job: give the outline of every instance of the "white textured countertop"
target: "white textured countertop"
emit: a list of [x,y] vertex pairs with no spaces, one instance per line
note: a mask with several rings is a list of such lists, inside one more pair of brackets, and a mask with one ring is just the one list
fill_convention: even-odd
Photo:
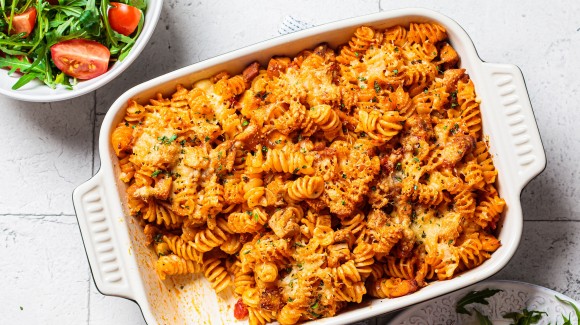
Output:
[[[580,0],[546,1],[542,0],[482,1],[371,0],[345,1],[200,0],[196,1],[166,0],[161,18],[148,46],[130,68],[117,79],[98,91],[73,100],[49,104],[23,103],[0,96],[0,310],[1,324],[144,324],[138,305],[128,300],[103,296],[95,289],[78,229],[71,198],[73,189],[91,177],[100,168],[96,140],[104,114],[115,99],[132,86],[175,69],[248,45],[277,36],[278,27],[285,16],[290,15],[316,25],[341,19],[391,9],[416,6],[434,9],[456,20],[470,35],[482,59],[489,62],[517,64],[523,71],[548,159],[548,168],[527,186],[522,195],[525,224],[522,242],[513,260],[493,278],[519,280],[552,288],[580,300],[580,138],[576,134],[580,124]],[[385,322],[382,318],[367,321],[372,324]]]

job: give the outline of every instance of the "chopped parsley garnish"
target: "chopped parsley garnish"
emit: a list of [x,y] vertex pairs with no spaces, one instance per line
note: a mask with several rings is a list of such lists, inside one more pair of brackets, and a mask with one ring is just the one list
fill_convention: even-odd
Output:
[[244,127],[249,125],[249,121],[245,120],[242,122],[242,126],[244,126]]
[[402,169],[402,164],[399,162],[398,162],[395,167],[395,168],[397,171],[401,171]]
[[393,72],[394,75],[398,75],[399,72],[398,69],[394,69]]
[[[358,77],[358,78],[361,82],[365,82],[368,80],[364,77]],[[343,103],[342,105],[344,105]]]
[[264,146],[262,146],[262,151],[264,152],[268,152],[268,147]]
[[451,134],[454,135],[458,132],[459,128],[459,124],[457,123],[455,123],[453,127],[450,131]]
[[210,141],[210,137],[208,136],[205,137],[205,142],[206,142]]
[[151,175],[152,178],[154,178],[158,176],[158,175],[164,171],[160,170],[155,170]]
[[343,207],[346,203],[343,199],[341,203],[343,205]]
[[380,87],[380,83],[379,85],[378,81],[375,80],[374,83],[374,89],[377,94],[381,92],[380,91],[383,89]]
[[173,135],[169,137],[163,136],[157,138],[161,143],[162,144],[168,145],[170,144],[177,139],[177,135],[175,134],[173,134]]
[[160,233],[159,233],[155,235],[154,240],[157,244],[158,243],[162,242],[163,235]]

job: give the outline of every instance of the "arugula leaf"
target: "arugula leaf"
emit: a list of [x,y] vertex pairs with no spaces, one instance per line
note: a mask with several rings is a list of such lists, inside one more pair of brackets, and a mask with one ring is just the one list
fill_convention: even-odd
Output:
[[480,325],[493,325],[493,324],[490,319],[486,316],[484,315],[478,310],[474,308],[474,310],[475,312]]
[[146,0],[125,0],[121,2],[123,2],[126,4],[130,5],[137,8],[141,10],[145,10],[147,6],[147,4]]
[[465,307],[470,304],[477,303],[487,305],[490,303],[485,299],[491,297],[497,293],[504,290],[494,289],[485,289],[480,291],[473,291],[469,293],[462,298],[457,302],[456,308],[456,312],[461,314],[465,314],[472,315]]
[[[564,304],[568,305],[572,307],[576,315],[578,322],[579,324],[580,322],[580,309],[573,303],[569,301],[565,300],[562,299],[557,296],[554,297],[560,302]],[[563,325],[567,325],[569,324],[571,325],[571,323],[570,319],[565,318],[563,314],[562,317],[563,317],[565,322]]]
[[535,310],[529,311],[527,309],[523,309],[522,313],[515,312],[511,312],[504,315],[503,316],[504,319],[513,319],[513,325],[525,325],[536,324],[539,322],[543,315],[548,315],[546,312],[536,311]]

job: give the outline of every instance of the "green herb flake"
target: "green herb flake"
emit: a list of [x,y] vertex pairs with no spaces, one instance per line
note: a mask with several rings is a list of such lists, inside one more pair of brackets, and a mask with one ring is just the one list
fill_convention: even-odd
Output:
[[343,206],[347,203],[343,200],[342,199],[341,203]]
[[155,170],[151,175],[152,179],[153,178],[157,177],[161,172],[162,174],[162,170]]
[[157,243],[161,243],[162,241],[163,235],[160,233],[159,233],[155,235],[154,240]]
[[374,89],[377,94],[380,93],[380,92],[382,89],[379,83],[377,83],[379,82],[375,80],[374,83]]
[[249,121],[245,120],[242,122],[242,126],[246,127],[247,126],[249,125]]
[[209,136],[205,136],[205,142],[206,142],[210,141],[210,137]]
[[398,75],[399,72],[398,69],[394,69],[393,71],[393,75],[396,75],[394,76]]
[[455,123],[453,127],[450,131],[451,134],[454,135],[459,131],[459,124],[457,123]]

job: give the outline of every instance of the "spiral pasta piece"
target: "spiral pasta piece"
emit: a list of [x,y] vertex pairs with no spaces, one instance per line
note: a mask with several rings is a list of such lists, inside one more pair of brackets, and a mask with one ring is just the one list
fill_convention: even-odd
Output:
[[213,230],[209,228],[202,228],[192,232],[192,234],[188,235],[183,240],[189,240],[194,249],[200,252],[207,252],[223,244],[226,240],[228,235],[231,231],[226,221],[222,219],[219,219],[217,225]]
[[340,119],[338,115],[332,108],[330,105],[321,104],[316,106],[312,107],[308,112],[309,117],[317,124],[324,133],[326,138],[330,140],[334,139],[338,135],[341,130],[342,126]]
[[174,235],[170,235],[168,236],[163,236],[163,240],[168,246],[171,251],[178,256],[184,259],[193,261],[198,263],[202,263],[203,253],[196,250],[193,245],[187,242],[183,241],[180,236]]
[[429,23],[411,23],[409,29],[407,36],[408,41],[414,43],[424,43],[427,41],[434,43],[441,41],[447,38],[447,34],[445,28],[439,24]]
[[286,152],[281,149],[272,149],[268,151],[263,167],[264,171],[271,171],[287,173],[307,175],[311,175],[315,172],[312,166],[314,160],[314,156],[304,154],[300,152]]
[[414,280],[405,280],[398,278],[391,278],[387,279],[383,278],[374,282],[370,288],[369,292],[373,297],[380,298],[394,298],[406,295],[416,291],[418,288],[418,283]]
[[163,256],[159,257],[155,267],[157,272],[162,281],[166,278],[166,276],[190,274],[195,273],[200,273],[202,270],[202,265],[199,263],[191,260],[187,260],[180,257],[172,254],[173,255]]
[[324,190],[324,181],[321,177],[317,176],[305,176],[296,180],[291,183],[288,189],[288,197],[294,201],[300,201],[308,199],[316,199],[321,195]]
[[203,261],[203,271],[206,278],[211,284],[211,287],[218,293],[222,291],[227,288],[230,284],[231,280],[230,276],[224,266],[224,263],[220,259],[216,258],[211,258]]
[[375,35],[375,31],[371,28],[366,26],[361,26],[355,31],[354,35],[348,45],[342,48],[340,55],[337,56],[336,60],[341,63],[346,65],[350,64],[353,60],[359,60],[368,49],[372,42]]

